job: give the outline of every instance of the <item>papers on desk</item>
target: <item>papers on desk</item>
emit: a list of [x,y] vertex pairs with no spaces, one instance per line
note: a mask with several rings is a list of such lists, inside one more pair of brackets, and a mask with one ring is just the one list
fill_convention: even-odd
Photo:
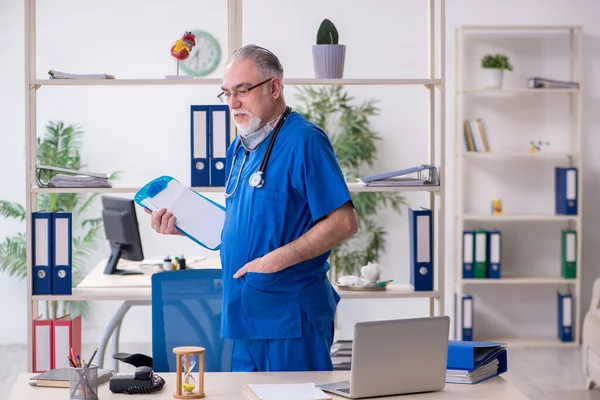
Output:
[[[386,173],[363,177],[358,179],[358,183],[364,186],[381,187],[398,187],[421,186],[440,186],[439,177],[437,169],[435,166],[425,164],[410,168]],[[415,176],[410,176],[411,174],[415,174]]]
[[310,382],[311,383],[288,384],[248,384],[244,386],[244,392],[254,400],[280,400],[284,399],[289,400],[331,400],[331,397],[320,389],[316,388],[314,383]]
[[49,70],[48,73],[50,79],[115,79],[115,75],[105,74],[107,73],[87,74],[77,74],[69,73],[53,70]]
[[472,371],[464,370],[446,370],[446,383],[456,383],[473,384],[498,374],[499,361],[497,359],[483,366]]

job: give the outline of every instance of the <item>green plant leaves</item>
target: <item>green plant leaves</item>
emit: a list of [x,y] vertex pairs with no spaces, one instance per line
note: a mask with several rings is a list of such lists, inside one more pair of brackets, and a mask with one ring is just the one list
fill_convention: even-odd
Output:
[[[376,141],[381,140],[378,134],[371,129],[369,119],[380,114],[375,100],[368,100],[356,105],[353,99],[342,86],[319,86],[297,87],[296,99],[300,102],[296,106],[296,110],[325,131],[331,142],[341,168],[349,179],[353,180],[362,176],[361,169],[367,166],[371,167],[376,159]],[[329,260],[332,267],[345,274],[357,274],[359,268],[369,262],[377,262],[385,249],[387,232],[375,222],[376,215],[382,208],[390,207],[400,214],[400,206],[406,203],[404,198],[397,193],[385,192],[354,192],[352,198],[359,221],[359,230],[357,234],[334,247]]]
[[[43,193],[38,196],[38,209],[46,211],[64,211],[73,213],[73,257],[72,264],[73,282],[75,286],[83,279],[85,272],[84,268],[88,259],[95,249],[103,221],[99,218],[83,220],[78,226],[78,220],[91,206],[98,197],[98,193],[87,195],[72,193]],[[44,138],[37,138],[37,161],[39,165],[47,165],[75,170],[79,170],[86,165],[82,163],[80,154],[83,132],[78,125],[66,125],[61,121],[56,122],[50,121],[47,126]],[[24,279],[27,275],[26,252],[26,239],[24,234],[20,233],[12,237],[7,237],[0,245],[0,271],[19,279]],[[55,318],[68,313],[86,315],[88,304],[83,301],[64,301],[59,308],[58,301],[47,302],[47,317]],[[22,205],[0,200],[0,215],[6,218],[11,218],[25,221],[26,211]],[[57,172],[45,172],[41,176],[42,180],[47,181]],[[109,176],[110,180],[118,179],[119,174],[118,170]]]
[[328,19],[324,19],[321,23],[318,30],[317,35],[317,39],[316,41],[317,45],[325,45],[338,44],[339,40],[338,32],[334,24]]
[[496,55],[486,54],[481,58],[481,68],[493,68],[505,70],[513,71],[513,66],[511,65],[507,56],[500,53],[494,54]]

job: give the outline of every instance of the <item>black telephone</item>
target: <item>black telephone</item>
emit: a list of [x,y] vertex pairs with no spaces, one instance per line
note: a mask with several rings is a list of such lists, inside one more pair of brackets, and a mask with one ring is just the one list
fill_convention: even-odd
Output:
[[[135,356],[142,356],[138,354],[132,355],[124,353],[118,353],[112,356],[114,358],[136,366],[135,374],[116,374],[111,377],[109,381],[109,390],[114,393],[137,394],[144,394],[157,392],[161,390],[166,383],[163,378],[155,374],[151,366],[145,365],[137,366],[140,357],[132,357]],[[143,362],[139,362],[139,364],[147,363],[152,364],[151,358],[144,356]]]

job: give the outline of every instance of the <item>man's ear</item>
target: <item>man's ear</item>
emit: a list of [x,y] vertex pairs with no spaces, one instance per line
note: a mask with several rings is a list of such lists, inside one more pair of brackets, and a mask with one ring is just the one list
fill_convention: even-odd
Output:
[[275,77],[271,82],[272,97],[277,100],[281,95],[282,88],[283,86],[281,78]]

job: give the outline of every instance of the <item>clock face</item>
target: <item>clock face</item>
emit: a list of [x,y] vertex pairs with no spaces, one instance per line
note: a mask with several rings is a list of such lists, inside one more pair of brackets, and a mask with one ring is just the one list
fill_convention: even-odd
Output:
[[221,56],[220,46],[214,37],[205,31],[196,30],[191,32],[195,35],[196,44],[193,48],[188,58],[180,62],[180,67],[186,74],[194,76],[204,76],[214,71],[219,64]]

